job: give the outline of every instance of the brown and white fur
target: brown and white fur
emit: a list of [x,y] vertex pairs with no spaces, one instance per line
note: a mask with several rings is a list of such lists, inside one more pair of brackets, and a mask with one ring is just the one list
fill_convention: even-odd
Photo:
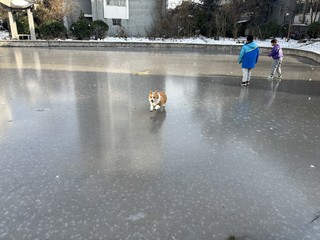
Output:
[[163,92],[154,91],[150,90],[148,100],[149,98],[150,108],[151,113],[154,109],[157,110],[161,108],[161,107],[164,108],[167,101],[167,97],[165,93]]

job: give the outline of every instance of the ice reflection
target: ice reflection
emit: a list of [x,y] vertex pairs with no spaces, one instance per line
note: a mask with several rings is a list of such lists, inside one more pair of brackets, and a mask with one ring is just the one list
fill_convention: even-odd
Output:
[[[16,67],[19,77],[20,80],[25,79],[24,70],[29,69],[35,69],[36,75],[36,80],[41,80],[41,62],[39,56],[39,52],[37,51],[31,51],[26,55],[25,55],[23,50],[18,48],[14,50],[15,63]],[[29,76],[29,78],[34,78],[31,76]]]
[[23,58],[22,54],[21,49],[17,49],[14,53],[15,58],[16,68],[19,74],[19,79],[22,80],[23,78],[23,68],[24,66],[23,62]]
[[[140,78],[133,75],[122,74],[116,75],[112,73],[102,74],[89,74],[86,79],[75,83],[76,91],[77,112],[79,123],[79,130],[81,144],[80,148],[85,152],[81,158],[88,168],[93,170],[98,168],[106,174],[114,173],[125,174],[130,168],[130,172],[137,172],[154,175],[157,172],[162,161],[162,154],[160,149],[162,145],[161,129],[159,118],[153,115],[161,113],[150,113],[147,98],[148,90],[144,91],[144,95],[137,95],[136,88],[137,84],[136,80],[131,78]],[[157,129],[156,135],[150,134],[150,129]],[[161,112],[162,116],[164,116],[166,112]]]
[[[80,233],[86,240],[96,237],[95,232],[85,230],[91,228],[106,238],[117,236],[122,239],[136,234],[136,229],[126,227],[134,221],[145,226],[139,233],[139,237],[165,239],[167,233],[179,239],[187,239],[192,231],[192,239],[202,238],[211,239],[214,234],[222,239],[231,235],[229,225],[240,238],[249,232],[245,229],[250,223],[251,235],[257,239],[281,236],[287,239],[295,239],[307,219],[313,220],[319,204],[319,170],[317,163],[319,159],[319,81],[283,80],[279,86],[271,85],[265,78],[253,76],[250,88],[239,87],[240,76],[230,77],[231,72],[239,65],[204,51],[200,54],[171,51],[156,51],[108,50],[36,49],[38,57],[28,49],[21,49],[19,70],[14,55],[15,49],[2,49],[6,57],[1,64],[0,87],[0,139],[1,153],[0,182],[4,193],[1,204],[4,214],[2,221],[6,233],[19,240],[25,237],[42,239],[48,231],[56,234],[57,239],[72,239]],[[169,98],[164,112],[149,112],[148,93],[151,89],[164,90]],[[270,108],[265,105],[276,94],[277,104],[271,103]],[[34,213],[31,225],[28,216],[29,212]],[[162,229],[172,226],[165,234]],[[311,238],[317,236],[315,232],[310,234]],[[301,69],[309,69],[304,63]],[[61,221],[66,224],[50,224]],[[261,65],[261,70],[266,71],[266,67]]]
[[166,110],[164,109],[162,110],[157,110],[154,115],[150,117],[151,123],[152,121],[150,132],[154,134],[159,132],[159,130],[161,130],[162,125],[166,118]]
[[270,98],[267,104],[267,108],[271,107],[276,97],[277,89],[281,81],[282,80],[271,80],[270,83]]
[[1,87],[3,88],[0,87],[0,134],[2,133],[2,129],[3,131],[7,125],[12,121],[12,112],[9,101],[7,100],[9,99],[11,99],[7,97],[8,93],[5,88]]
[[39,80],[43,79],[40,77],[42,77],[41,72],[42,74],[41,69],[41,62],[39,57],[39,53],[38,51],[34,51],[33,53],[34,59],[35,68],[37,76],[38,81]]

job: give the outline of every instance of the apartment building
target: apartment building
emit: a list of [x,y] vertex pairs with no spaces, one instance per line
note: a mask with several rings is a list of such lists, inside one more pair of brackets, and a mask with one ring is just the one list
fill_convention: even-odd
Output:
[[136,37],[142,37],[146,36],[153,23],[159,16],[159,11],[165,11],[167,4],[167,0],[77,0],[80,7],[67,17],[65,22],[68,27],[79,17],[81,10],[85,15],[85,17],[92,21],[97,20],[104,20],[109,26],[108,36],[116,36],[120,30],[125,31],[126,35]]

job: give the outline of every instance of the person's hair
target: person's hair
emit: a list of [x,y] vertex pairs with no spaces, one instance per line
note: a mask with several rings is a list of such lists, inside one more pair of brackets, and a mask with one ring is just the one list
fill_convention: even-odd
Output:
[[254,41],[253,40],[253,36],[252,35],[248,35],[247,37],[247,41],[250,42]]
[[277,43],[277,38],[276,40],[275,38],[271,40],[271,43]]

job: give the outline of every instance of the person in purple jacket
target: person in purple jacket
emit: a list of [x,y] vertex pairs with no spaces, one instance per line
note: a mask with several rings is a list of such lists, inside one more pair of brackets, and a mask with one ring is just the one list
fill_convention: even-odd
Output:
[[254,68],[258,60],[259,56],[259,48],[256,42],[253,41],[253,37],[252,35],[248,35],[247,37],[247,41],[246,42],[242,47],[239,54],[238,61],[239,64],[242,64],[242,68],[243,74],[241,86],[249,86],[249,81],[250,83],[252,69]]
[[276,39],[272,39],[271,41],[271,45],[273,46],[272,50],[268,54],[268,56],[273,58],[271,73],[269,77],[269,80],[273,80],[275,73],[277,73],[277,76],[279,79],[280,80],[282,76],[281,66],[283,61],[283,51],[280,45],[278,44]]

